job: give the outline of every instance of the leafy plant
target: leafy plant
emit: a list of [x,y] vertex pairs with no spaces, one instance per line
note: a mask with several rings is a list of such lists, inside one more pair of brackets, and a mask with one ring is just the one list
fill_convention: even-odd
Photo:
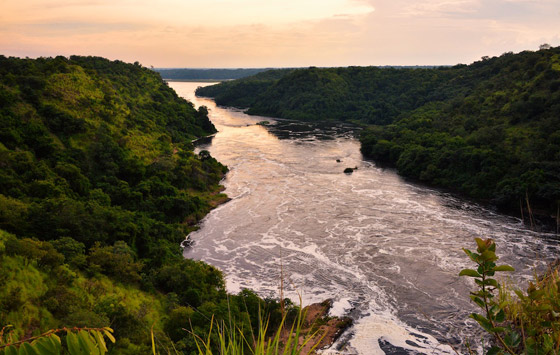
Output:
[[[272,334],[269,330],[270,321],[260,317],[259,326],[256,334],[252,333],[250,339],[243,331],[236,322],[230,319],[229,326],[224,320],[218,321],[213,316],[210,322],[211,326],[205,340],[192,329],[188,331],[194,339],[198,355],[211,355],[215,353],[231,355],[241,355],[247,353],[255,355],[292,355],[313,353],[326,334],[320,335],[318,330],[312,327],[306,331],[304,327],[307,312],[300,307],[296,319],[290,321],[288,312],[284,314],[279,325]],[[152,330],[152,349],[153,355],[158,353]],[[175,348],[174,351],[167,350],[167,354],[179,354]]]
[[507,271],[514,271],[514,268],[508,265],[495,265],[498,258],[495,252],[496,246],[493,240],[476,238],[477,252],[475,253],[467,249],[463,249],[470,259],[478,265],[477,269],[463,269],[458,276],[466,276],[473,277],[479,289],[471,293],[471,300],[481,308],[484,312],[483,314],[471,313],[470,317],[477,321],[483,329],[494,336],[498,345],[490,348],[487,354],[497,354],[503,351],[512,354],[516,354],[515,349],[519,346],[521,339],[519,333],[512,329],[508,324],[504,324],[506,317],[503,303],[498,302],[499,298],[496,298],[494,292],[500,289],[500,285],[496,279],[492,278],[496,272]]
[[8,333],[8,342],[4,343],[4,332],[10,327],[4,327],[0,333],[0,355],[54,355],[61,354],[63,350],[63,343],[57,333],[66,333],[65,340],[65,350],[72,355],[103,355],[107,353],[108,349],[104,338],[106,337],[114,344],[115,340],[112,334],[113,330],[109,327],[99,328],[65,328],[50,330],[40,335],[18,341],[12,342]]

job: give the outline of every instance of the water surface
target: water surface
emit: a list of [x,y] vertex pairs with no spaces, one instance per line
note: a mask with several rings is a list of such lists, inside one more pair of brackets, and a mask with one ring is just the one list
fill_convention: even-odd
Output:
[[[197,106],[206,105],[210,110],[210,118],[220,132],[209,142],[199,147],[206,150],[231,169],[223,183],[231,201],[214,210],[203,220],[200,230],[191,234],[194,245],[184,251],[185,257],[202,260],[221,269],[226,276],[228,291],[235,292],[248,287],[263,296],[278,297],[282,268],[284,275],[285,294],[297,301],[300,294],[306,304],[332,298],[335,302],[334,312],[349,315],[356,320],[355,325],[333,349],[331,353],[376,354],[395,352],[395,346],[413,353],[454,353],[451,346],[460,350],[463,339],[475,336],[478,326],[468,320],[468,314],[475,310],[468,297],[473,286],[468,279],[457,277],[460,269],[471,266],[462,248],[475,248],[474,237],[495,238],[501,261],[515,266],[518,281],[530,278],[535,267],[543,265],[558,253],[558,243],[553,237],[528,231],[517,219],[498,214],[490,210],[439,191],[405,181],[392,170],[379,168],[372,162],[363,159],[351,127],[323,127],[245,115],[239,110],[217,107],[212,100],[194,97],[194,88],[208,83],[172,82],[170,86]],[[351,174],[342,173],[346,167],[358,168]],[[255,125],[262,120],[269,120],[272,126]]]

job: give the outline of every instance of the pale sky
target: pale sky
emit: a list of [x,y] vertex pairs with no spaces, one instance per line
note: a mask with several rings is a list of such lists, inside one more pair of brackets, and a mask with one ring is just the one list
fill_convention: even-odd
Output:
[[560,45],[560,0],[260,0],[0,0],[0,54],[7,56],[30,57],[65,55],[94,55],[131,62],[138,61],[148,67],[279,67],[377,65],[429,65],[470,63],[485,55],[494,56],[510,51],[537,50],[540,44]]

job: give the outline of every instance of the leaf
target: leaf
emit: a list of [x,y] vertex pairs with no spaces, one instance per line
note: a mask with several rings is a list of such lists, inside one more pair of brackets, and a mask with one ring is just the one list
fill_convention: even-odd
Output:
[[541,289],[539,290],[533,290],[529,292],[529,298],[533,300],[537,300],[541,298],[545,294],[545,290]]
[[152,349],[153,355],[157,355],[156,350],[154,338],[153,328],[153,324],[152,326],[151,331],[151,337]]
[[521,342],[521,338],[519,334],[517,332],[510,330],[508,331],[504,338],[504,341],[508,347],[512,347],[513,348],[517,347],[520,343]]
[[57,352],[57,348],[55,344],[53,343],[52,338],[52,337],[48,336],[50,337],[41,338],[35,341],[34,344],[35,348],[42,354],[57,354],[61,352]]
[[484,281],[485,285],[489,285],[495,287],[495,288],[499,288],[500,287],[498,283],[495,279],[487,279]]
[[18,353],[20,355],[40,355],[34,348],[30,343],[24,343],[20,345]]
[[489,250],[482,252],[481,257],[486,261],[493,261],[498,260],[498,258],[494,252]]
[[486,354],[489,355],[495,355],[499,354],[502,350],[502,349],[496,346],[494,346],[490,348]]
[[515,271],[515,269],[509,265],[501,265],[493,268],[493,271],[511,271],[511,272]]
[[492,327],[490,331],[494,333],[498,333],[503,332],[507,329],[503,327],[494,327],[493,329]]
[[62,350],[62,344],[61,340],[59,336],[55,334],[52,334],[49,338],[54,345],[54,346],[56,350],[55,351],[56,354],[60,354]]
[[90,336],[88,332],[84,330],[81,330],[78,334],[78,341],[82,350],[86,353],[91,355],[95,355],[99,354],[99,351],[97,347]]
[[94,335],[97,341],[97,344],[100,350],[101,355],[105,354],[108,350],[102,334],[98,331],[92,331],[91,333]]
[[471,297],[472,301],[476,303],[479,307],[484,308],[485,308],[484,302],[481,298],[474,295],[471,295]]
[[69,353],[74,355],[77,354],[81,354],[81,351],[77,335],[71,332],[67,332],[66,341]]
[[492,326],[491,322],[485,317],[479,314],[473,313],[469,316],[478,322],[483,328],[489,332],[491,332]]
[[475,238],[475,241],[477,245],[479,251],[482,252],[485,250],[486,250],[487,246],[486,241],[481,239],[482,238]]
[[463,250],[469,257],[472,261],[478,263],[479,254],[473,253],[470,250],[463,248]]
[[115,343],[115,339],[112,334],[111,335],[112,329],[107,327],[105,329],[104,327],[104,332],[105,336],[107,336],[112,343]]
[[505,313],[503,309],[501,309],[497,314],[495,318],[496,322],[500,323],[504,321],[505,319]]
[[463,276],[476,277],[481,278],[482,276],[476,270],[470,269],[464,269],[460,271],[459,276]]
[[515,291],[514,289],[515,294],[522,300],[526,300],[524,299],[528,298],[524,295],[523,294],[520,290],[516,289]]
[[18,355],[18,351],[16,347],[14,346],[10,346],[6,348],[5,349],[4,355]]

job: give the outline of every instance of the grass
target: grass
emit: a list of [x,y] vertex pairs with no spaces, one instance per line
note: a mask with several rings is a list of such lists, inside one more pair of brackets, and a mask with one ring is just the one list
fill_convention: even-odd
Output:
[[[307,312],[300,307],[296,319],[290,322],[286,314],[272,336],[269,336],[269,321],[264,317],[260,317],[258,334],[250,333],[251,337],[247,338],[231,319],[229,324],[223,321],[218,321],[212,318],[210,330],[205,339],[197,335],[193,330],[183,329],[190,333],[195,341],[199,355],[211,355],[215,354],[226,355],[241,355],[245,354],[260,355],[289,355],[310,354],[314,352],[324,335],[315,340],[319,330],[305,333],[303,329]],[[153,355],[167,354],[172,355],[181,354],[174,349],[166,349],[165,352],[160,352],[154,340],[154,334],[152,330],[152,349]]]

